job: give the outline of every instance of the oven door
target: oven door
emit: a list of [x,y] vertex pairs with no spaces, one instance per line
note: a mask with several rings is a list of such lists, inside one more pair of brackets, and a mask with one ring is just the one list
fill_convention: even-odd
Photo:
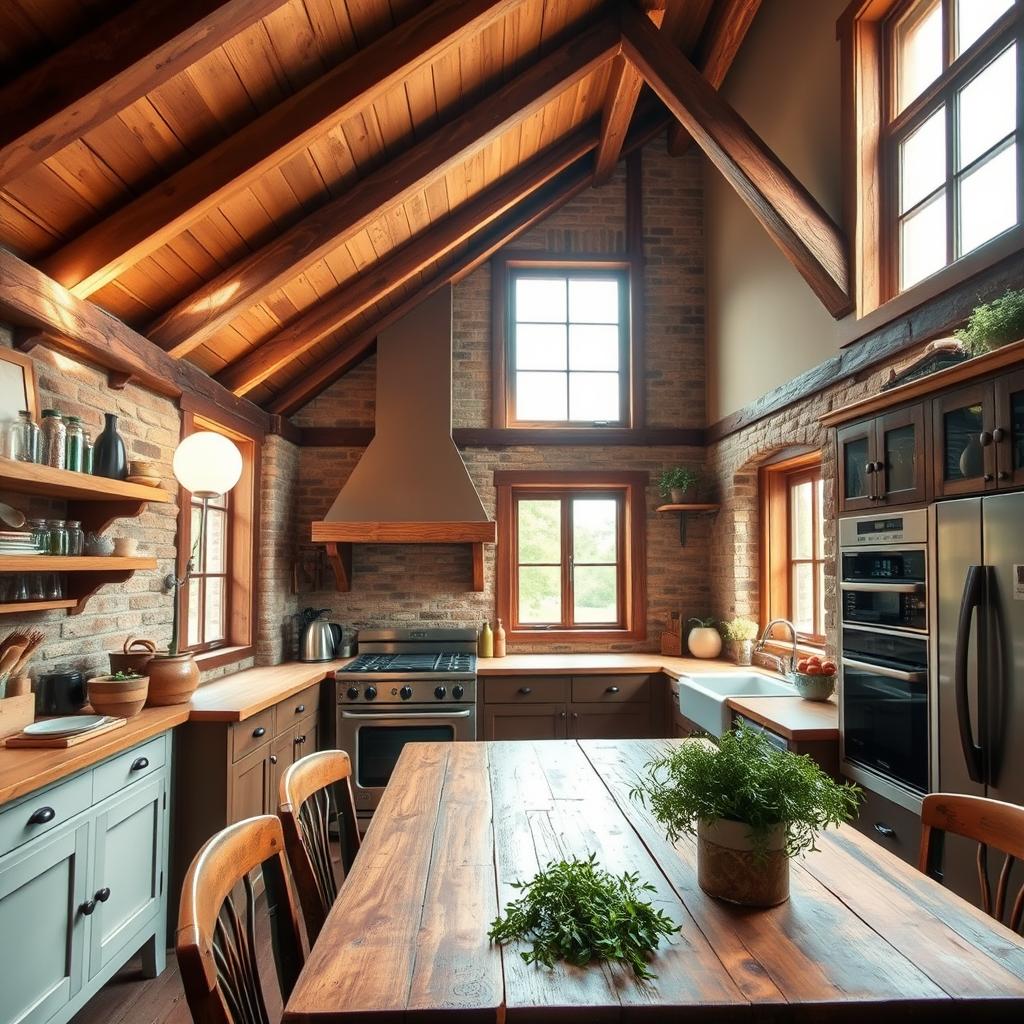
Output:
[[902,549],[879,547],[841,551],[841,608],[843,621],[848,624],[903,629],[924,632],[928,630],[925,573],[926,553],[924,547]]
[[475,707],[450,705],[443,710],[432,710],[397,707],[385,711],[346,707],[338,708],[338,746],[350,754],[353,765],[353,789],[357,811],[372,811],[378,805],[403,747],[410,742],[447,742],[476,739]]

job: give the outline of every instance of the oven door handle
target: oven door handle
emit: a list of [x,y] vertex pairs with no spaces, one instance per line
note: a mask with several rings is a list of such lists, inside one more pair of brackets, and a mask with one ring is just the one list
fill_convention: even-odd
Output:
[[926,681],[926,672],[908,672],[876,664],[847,658],[843,658],[843,666],[872,673],[877,675],[913,683],[922,683]]
[[903,583],[899,584],[875,583],[843,581],[840,585],[841,591],[859,591],[869,593],[911,593],[916,594],[925,592],[925,583]]
[[364,721],[383,720],[397,721],[405,723],[418,720],[459,719],[470,717],[473,713],[473,709],[460,710],[462,711],[430,713],[432,712],[404,714],[400,712],[396,713],[366,713],[343,710],[341,714],[341,718]]

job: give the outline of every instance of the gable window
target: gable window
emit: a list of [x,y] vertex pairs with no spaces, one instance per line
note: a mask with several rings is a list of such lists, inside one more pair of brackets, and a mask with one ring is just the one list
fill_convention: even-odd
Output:
[[630,325],[630,264],[605,261],[572,262],[525,260],[495,261],[500,283],[495,291],[496,376],[503,390],[495,395],[499,426],[535,428],[594,428],[632,425]]
[[[798,639],[807,645],[820,646],[825,643],[823,480],[819,453],[810,453],[763,467],[760,474],[762,510],[761,605],[763,624],[775,618],[787,618],[797,627]],[[788,631],[778,633],[780,639],[788,639]]]
[[190,408],[187,400],[183,399],[182,438],[198,431],[214,431],[232,439],[242,455],[243,469],[239,483],[227,494],[209,499],[205,538],[199,538],[202,501],[182,489],[179,514],[178,573],[182,573],[190,553],[194,553],[194,570],[189,583],[179,591],[180,620],[183,624],[183,648],[202,656],[203,668],[247,657],[253,648],[256,485],[259,461],[257,440],[242,431],[213,420]]
[[1024,172],[1020,156],[1024,126],[1020,56],[1024,1],[1006,0],[855,0],[840,27],[850,65],[847,80],[847,138],[853,143],[851,184],[856,188],[853,223],[859,310],[863,313],[974,255],[963,276],[983,268],[987,256],[1005,255],[999,240],[1019,245]]
[[646,612],[641,581],[644,569],[644,493],[646,474],[627,473],[523,472],[496,472],[495,482],[498,493],[498,612],[513,637],[643,638],[646,628]]

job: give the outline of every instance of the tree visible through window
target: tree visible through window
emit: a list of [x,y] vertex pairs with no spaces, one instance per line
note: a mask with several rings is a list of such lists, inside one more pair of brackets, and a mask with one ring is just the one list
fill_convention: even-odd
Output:
[[187,646],[191,649],[207,648],[226,642],[228,633],[230,494],[209,500],[204,544],[199,543],[202,502],[194,497],[191,498],[191,533],[195,554],[195,567],[192,578],[189,582]]

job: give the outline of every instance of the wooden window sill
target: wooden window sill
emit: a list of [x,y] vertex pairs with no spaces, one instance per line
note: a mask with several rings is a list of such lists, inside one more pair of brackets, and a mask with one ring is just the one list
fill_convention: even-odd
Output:
[[521,642],[573,642],[577,641],[587,643],[603,642],[636,641],[646,639],[646,629],[565,630],[561,629],[539,630],[513,630],[507,630],[507,640]]
[[218,668],[241,661],[254,656],[255,650],[254,645],[233,645],[195,654],[195,660],[201,672]]

